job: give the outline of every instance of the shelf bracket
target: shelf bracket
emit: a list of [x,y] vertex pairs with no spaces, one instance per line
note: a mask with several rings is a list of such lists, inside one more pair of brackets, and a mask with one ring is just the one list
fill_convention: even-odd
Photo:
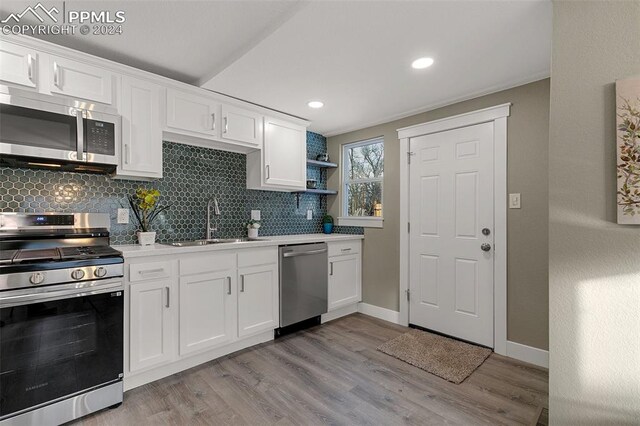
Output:
[[300,205],[300,194],[298,191],[296,194],[295,192],[296,202],[296,208],[299,209]]

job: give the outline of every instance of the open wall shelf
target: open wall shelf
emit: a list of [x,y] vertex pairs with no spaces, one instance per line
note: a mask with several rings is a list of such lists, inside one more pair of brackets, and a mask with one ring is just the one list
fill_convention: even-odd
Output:
[[330,162],[319,161],[317,160],[307,159],[306,162],[307,162],[307,166],[311,166],[323,168],[337,168],[338,164]]
[[295,192],[298,193],[308,193],[324,195],[336,195],[339,193],[338,192],[334,190],[320,189],[305,189],[307,190]]

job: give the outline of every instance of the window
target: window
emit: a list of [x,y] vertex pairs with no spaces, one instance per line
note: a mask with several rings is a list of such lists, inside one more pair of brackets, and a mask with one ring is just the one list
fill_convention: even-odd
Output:
[[339,219],[339,224],[361,226],[382,227],[383,205],[384,142],[384,141],[382,137],[343,145],[342,159],[343,169],[343,191],[342,215]]

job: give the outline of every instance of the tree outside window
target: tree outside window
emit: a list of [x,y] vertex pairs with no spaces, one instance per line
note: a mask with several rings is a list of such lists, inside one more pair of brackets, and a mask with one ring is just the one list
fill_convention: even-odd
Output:
[[383,191],[384,151],[384,142],[382,138],[378,138],[369,140],[343,145],[343,162],[344,166],[343,179],[344,196],[343,201],[343,216],[348,217],[382,217]]

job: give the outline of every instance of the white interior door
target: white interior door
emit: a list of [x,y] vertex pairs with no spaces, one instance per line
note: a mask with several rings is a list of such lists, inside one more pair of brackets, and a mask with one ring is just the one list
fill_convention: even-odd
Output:
[[494,149],[493,122],[411,138],[409,150],[413,153],[410,168],[410,236],[410,323],[462,339],[491,347],[494,347],[494,273],[493,244],[494,216]]

